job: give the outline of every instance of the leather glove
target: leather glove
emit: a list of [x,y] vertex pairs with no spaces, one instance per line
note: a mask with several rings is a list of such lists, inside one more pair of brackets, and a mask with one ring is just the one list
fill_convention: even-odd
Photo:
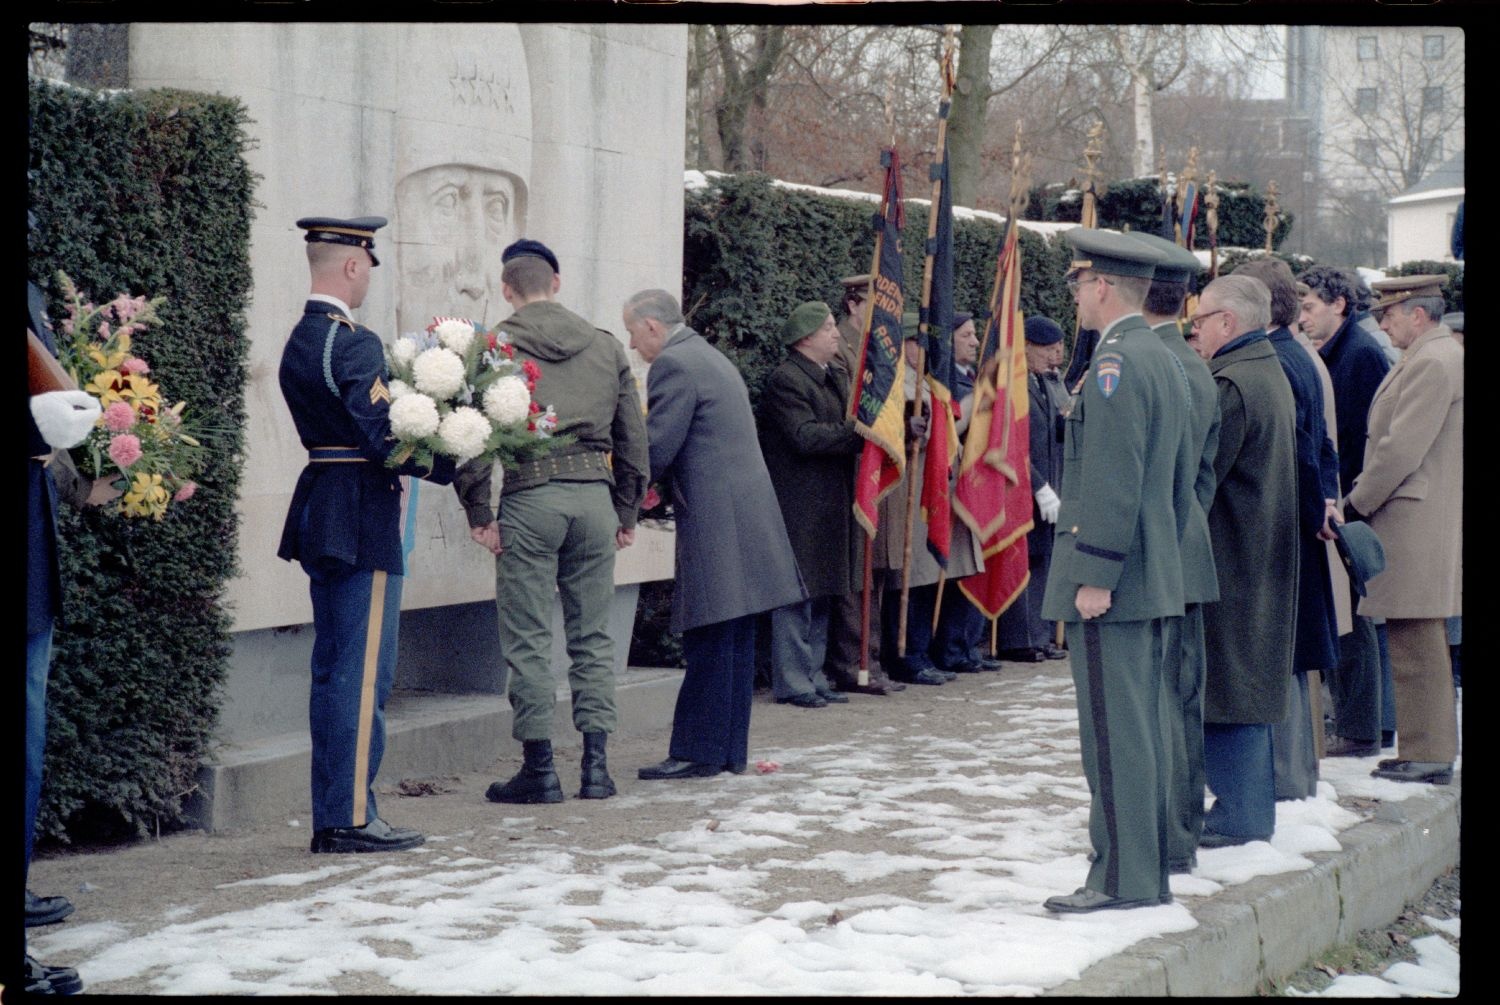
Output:
[[101,407],[98,399],[82,390],[58,390],[30,396],[31,413],[45,442],[56,449],[68,449],[85,440],[101,415]]
[[1037,503],[1043,520],[1048,523],[1055,523],[1058,517],[1060,509],[1060,499],[1049,484],[1044,483],[1034,494]]

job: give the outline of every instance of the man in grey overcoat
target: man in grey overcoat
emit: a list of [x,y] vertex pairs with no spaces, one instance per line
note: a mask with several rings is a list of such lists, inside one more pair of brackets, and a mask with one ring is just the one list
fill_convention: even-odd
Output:
[[1397,717],[1398,758],[1381,762],[1372,775],[1399,781],[1448,784],[1457,750],[1455,695],[1448,658],[1444,618],[1461,613],[1463,464],[1464,353],[1448,329],[1438,322],[1444,308],[1440,274],[1392,278],[1372,284],[1383,298],[1375,305],[1383,328],[1404,355],[1376,390],[1370,409],[1364,463],[1345,505],[1351,518],[1366,518],[1381,540],[1386,556],[1386,572],[1372,579],[1359,606],[1359,615],[1385,618],[1389,635]]
[[1214,463],[1217,485],[1208,517],[1214,562],[1221,587],[1220,600],[1204,605],[1207,674],[1204,698],[1204,775],[1217,800],[1206,815],[1199,847],[1220,847],[1269,839],[1276,826],[1271,726],[1284,718],[1292,675],[1299,565],[1294,394],[1265,331],[1271,316],[1271,294],[1260,280],[1232,275],[1213,280],[1203,291],[1193,323],[1197,348],[1217,383],[1220,411],[1219,437]]
[[807,599],[775,610],[772,615],[773,694],[776,701],[815,709],[849,698],[833,690],[823,672],[831,608],[854,589],[854,536],[852,463],[865,442],[845,413],[848,394],[847,375],[833,364],[841,339],[829,307],[813,300],[795,307],[782,327],[781,340],[789,355],[768,378],[760,403],[759,426],[762,451],[807,591]]
[[761,451],[746,388],[734,364],[684,323],[676,298],[660,289],[638,292],[627,301],[622,316],[633,347],[649,365],[647,429],[652,482],[669,477],[676,525],[676,565],[671,628],[682,633],[687,669],[678,697],[667,760],[639,771],[641,779],[675,779],[744,771],[748,762],[748,739],[754,679],[756,615],[806,597]]

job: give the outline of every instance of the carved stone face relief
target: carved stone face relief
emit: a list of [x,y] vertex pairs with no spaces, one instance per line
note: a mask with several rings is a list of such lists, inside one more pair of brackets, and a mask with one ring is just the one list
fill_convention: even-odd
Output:
[[501,250],[524,232],[524,185],[506,171],[455,163],[437,165],[408,174],[397,182],[397,209],[401,238],[398,244],[398,323],[402,333],[424,328],[434,314],[455,315],[492,323],[508,312],[501,294]]

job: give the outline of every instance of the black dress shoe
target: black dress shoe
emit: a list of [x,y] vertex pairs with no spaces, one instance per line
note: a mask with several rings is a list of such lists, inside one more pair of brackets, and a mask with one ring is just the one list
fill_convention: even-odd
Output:
[[910,684],[933,685],[941,685],[947,682],[948,678],[934,669],[924,668],[914,673],[905,675],[903,679]]
[[76,970],[68,967],[49,967],[28,955],[25,958],[25,969],[24,980],[26,992],[30,994],[47,995],[69,995],[76,994],[82,990],[83,984]]
[[774,699],[779,704],[790,704],[805,708],[824,708],[829,703],[815,692],[811,693],[802,693]]
[[1218,848],[1243,845],[1256,841],[1269,841],[1270,835],[1261,837],[1230,835],[1221,833],[1210,829],[1205,826],[1199,839],[1199,848]]
[[1169,874],[1175,875],[1190,874],[1197,865],[1196,857],[1187,858],[1189,859],[1169,861]]
[[970,674],[982,672],[982,668],[979,664],[971,662],[962,662],[938,668],[943,672],[954,674]]
[[1040,648],[1046,660],[1061,660],[1066,659],[1070,656],[1068,650],[1054,644],[1050,643]]
[[999,672],[1002,668],[1002,664],[1000,660],[985,655],[974,661],[981,671],[988,672]]
[[1081,886],[1074,894],[1055,896],[1047,899],[1043,905],[1046,909],[1060,913],[1087,913],[1100,910],[1127,909],[1156,906],[1173,902],[1170,893],[1155,898],[1137,899],[1116,898]]
[[310,849],[312,853],[360,853],[404,850],[416,847],[425,842],[425,836],[414,830],[392,827],[382,819],[376,818],[363,827],[342,827],[319,830],[313,836]]
[[830,690],[821,690],[816,692],[818,696],[823,699],[825,703],[849,703],[848,697],[836,691]]
[[1328,744],[1325,750],[1325,757],[1354,757],[1359,758],[1379,755],[1380,749],[1379,743],[1375,741],[1359,741],[1337,736],[1333,742]]
[[1387,766],[1385,762],[1370,773],[1372,777],[1404,782],[1428,783],[1438,785],[1447,785],[1451,783],[1453,772],[1451,762],[1421,762],[1405,760],[1397,760]]
[[25,894],[25,928],[38,927],[60,922],[74,911],[74,906],[66,897],[60,896],[39,897],[26,889]]
[[645,780],[659,780],[714,776],[725,770],[723,766],[706,764],[669,757],[658,764],[638,769],[638,778]]
[[1041,649],[1029,648],[1004,649],[999,652],[1000,657],[1003,661],[1028,663],[1043,662],[1047,657]]

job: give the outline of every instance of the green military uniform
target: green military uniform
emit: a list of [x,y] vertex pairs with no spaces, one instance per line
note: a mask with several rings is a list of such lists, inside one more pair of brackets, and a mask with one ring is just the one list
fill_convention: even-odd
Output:
[[[528,302],[499,326],[510,337],[518,359],[535,361],[541,372],[536,391],[537,402],[553,406],[558,416],[558,433],[574,436],[575,442],[538,461],[505,469],[499,520],[503,549],[497,560],[497,598],[501,652],[509,671],[509,698],[513,711],[513,738],[523,741],[549,740],[556,693],[551,667],[553,589],[560,592],[567,643],[574,726],[582,733],[609,733],[615,729],[614,652],[607,619],[614,589],[615,531],[634,528],[645,490],[649,463],[642,405],[623,347],[615,338],[553,301]],[[462,468],[455,482],[471,527],[482,527],[495,520],[489,505],[491,468]]]
[[[1163,638],[1166,745],[1169,761],[1167,842],[1171,869],[1186,872],[1194,862],[1204,816],[1203,694],[1207,675],[1202,605],[1219,600],[1218,581],[1206,519],[1217,485],[1214,464],[1219,434],[1218,390],[1206,364],[1187,343],[1178,321],[1167,321],[1153,328],[1181,363],[1191,392],[1191,416],[1186,455],[1180,459],[1183,477],[1191,478],[1194,488],[1184,536],[1181,541],[1185,608],[1182,618],[1165,618]],[[1201,268],[1195,255],[1155,235],[1133,231],[1129,236],[1159,251],[1167,260],[1157,267],[1152,282],[1180,284],[1187,293]]]
[[[1128,314],[1106,327],[1066,423],[1061,504],[1042,616],[1065,623],[1078,701],[1082,760],[1091,791],[1090,836],[1095,854],[1085,891],[1133,904],[1169,901],[1167,847],[1167,757],[1164,746],[1162,666],[1163,619],[1183,614],[1183,569],[1180,546],[1193,486],[1180,473],[1189,426],[1188,386],[1179,362],[1139,314]],[[1107,275],[1149,275],[1160,255],[1119,236],[1079,230],[1067,235],[1084,259],[1073,265]],[[1083,621],[1074,601],[1082,585],[1111,590],[1111,607],[1101,616]]]
[[1216,488],[1213,462],[1218,440],[1219,419],[1217,387],[1204,362],[1186,342],[1176,321],[1156,326],[1154,330],[1182,362],[1192,396],[1188,464],[1194,475],[1190,513],[1182,543],[1184,616],[1165,618],[1163,647],[1168,736],[1167,749],[1171,763],[1168,788],[1169,816],[1167,829],[1169,862],[1173,868],[1185,868],[1193,862],[1203,822],[1205,782],[1203,760],[1203,693],[1207,676],[1202,605],[1219,600],[1219,589],[1206,516]]

